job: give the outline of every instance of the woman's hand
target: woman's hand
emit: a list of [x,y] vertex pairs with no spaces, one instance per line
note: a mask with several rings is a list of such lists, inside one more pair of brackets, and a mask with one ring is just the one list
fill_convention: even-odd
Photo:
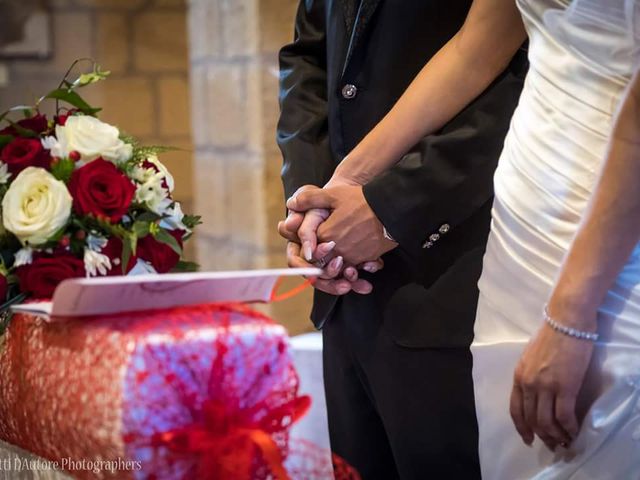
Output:
[[[580,428],[576,414],[576,400],[582,386],[594,347],[593,342],[574,338],[555,331],[546,323],[529,344],[523,354],[515,371],[514,382],[511,395],[510,412],[517,431],[527,445],[531,445],[536,434],[552,452],[559,445],[566,447],[575,439]],[[560,323],[582,329],[579,325],[595,325],[595,312],[592,317],[578,323],[563,321],[563,316],[553,317]]]

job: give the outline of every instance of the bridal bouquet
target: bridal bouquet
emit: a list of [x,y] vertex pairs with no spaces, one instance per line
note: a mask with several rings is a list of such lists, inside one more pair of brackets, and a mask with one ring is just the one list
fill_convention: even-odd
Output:
[[[184,215],[178,202],[173,199],[174,179],[157,157],[168,148],[139,145],[134,138],[123,135],[117,128],[98,119],[99,108],[92,107],[79,95],[78,90],[106,78],[108,74],[95,65],[92,71],[71,82],[65,78],[58,87],[43,97],[33,106],[15,107],[0,115],[0,160],[0,200],[1,204],[0,241],[0,303],[2,307],[27,297],[49,298],[58,284],[67,278],[192,270],[196,265],[181,261],[183,244],[199,221],[199,217]],[[44,101],[55,102],[55,115],[50,119],[39,111]]]

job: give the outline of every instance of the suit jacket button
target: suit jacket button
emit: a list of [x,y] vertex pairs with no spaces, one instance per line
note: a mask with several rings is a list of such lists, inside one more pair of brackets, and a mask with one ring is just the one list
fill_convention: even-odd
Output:
[[348,99],[352,99],[356,97],[357,93],[357,88],[355,85],[351,84],[346,84],[342,89],[342,94],[343,98]]
[[448,233],[450,229],[450,225],[445,223],[439,228],[439,232],[442,234],[444,234]]

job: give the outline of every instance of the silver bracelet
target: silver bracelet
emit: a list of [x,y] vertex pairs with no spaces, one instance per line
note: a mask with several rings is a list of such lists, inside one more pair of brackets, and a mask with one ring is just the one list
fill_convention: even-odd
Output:
[[596,342],[600,338],[598,333],[583,331],[570,327],[565,326],[560,324],[553,319],[550,315],[548,311],[548,305],[545,305],[543,310],[544,318],[545,322],[553,329],[558,332],[563,334],[574,338]]

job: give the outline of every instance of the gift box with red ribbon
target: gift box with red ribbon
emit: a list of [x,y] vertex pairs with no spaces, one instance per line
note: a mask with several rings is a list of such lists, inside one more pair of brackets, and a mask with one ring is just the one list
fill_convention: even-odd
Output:
[[313,476],[285,469],[290,456],[289,428],[308,408],[310,399],[298,394],[298,379],[290,357],[285,329],[265,316],[240,304],[214,304],[164,310],[112,315],[50,323],[31,315],[18,314],[13,317],[0,349],[0,438],[49,460],[59,462],[58,466],[78,478],[208,479],[331,478],[331,465],[308,464]]

